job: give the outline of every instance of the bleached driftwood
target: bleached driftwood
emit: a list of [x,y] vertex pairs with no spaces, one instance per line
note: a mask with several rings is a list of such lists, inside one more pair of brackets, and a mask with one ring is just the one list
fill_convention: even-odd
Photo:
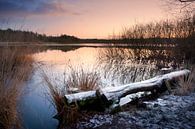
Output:
[[129,84],[115,87],[107,87],[96,91],[80,92],[82,93],[70,94],[65,96],[66,102],[69,104],[73,104],[71,103],[77,102],[80,108],[83,109],[87,108],[88,110],[92,105],[92,108],[96,108],[99,106],[102,108],[100,109],[104,109],[113,104],[120,103],[124,103],[121,105],[123,105],[127,102],[121,102],[124,101],[124,97],[126,97],[127,98],[129,94],[130,99],[134,99],[132,98],[135,97],[130,94],[135,94],[135,95],[139,92],[143,92],[160,93],[165,91],[166,89],[167,91],[166,83],[169,82],[175,82],[179,79],[178,78],[189,75],[190,71],[188,70],[182,70],[180,71],[173,72],[166,74],[157,76],[153,78],[143,81]]

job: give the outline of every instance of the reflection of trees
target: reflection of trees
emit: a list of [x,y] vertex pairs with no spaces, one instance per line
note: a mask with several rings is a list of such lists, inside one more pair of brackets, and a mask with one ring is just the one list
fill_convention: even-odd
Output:
[[[102,49],[102,50],[100,53],[100,59],[101,63],[112,64],[124,64],[131,63],[137,64],[141,63],[147,65],[148,63],[151,64],[155,64],[158,68],[165,67],[167,67],[169,62],[176,61],[174,62],[179,61],[178,59],[176,60],[175,57],[174,53],[173,53],[172,49],[168,50],[162,49],[139,49],[121,48],[104,48],[106,49]],[[164,64],[161,65],[161,67],[159,65],[162,60]]]
[[125,84],[133,82],[135,82],[143,80],[148,79],[155,76],[155,75],[159,73],[160,69],[164,67],[176,66],[176,61],[177,61],[174,57],[173,52],[170,50],[158,50],[152,49],[154,50],[144,49],[139,49],[119,48],[104,48],[106,49],[102,49],[99,55],[100,55],[100,63],[105,71],[105,73],[103,73],[105,78],[110,79],[110,82],[115,82],[121,84]]

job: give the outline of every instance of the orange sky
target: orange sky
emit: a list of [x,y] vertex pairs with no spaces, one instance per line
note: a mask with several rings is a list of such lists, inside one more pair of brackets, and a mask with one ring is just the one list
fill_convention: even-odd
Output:
[[[35,31],[39,33],[44,33],[48,35],[57,35],[64,34],[73,35],[82,38],[107,38],[114,33],[117,34],[122,31],[123,27],[129,27],[136,23],[145,23],[151,21],[157,21],[166,17],[165,9],[164,11],[161,0],[63,0],[65,1],[59,0],[54,0],[55,2],[52,1],[49,5],[45,6],[46,0],[45,1],[44,5],[40,10],[40,14],[36,9],[36,13],[31,10],[27,12],[31,13],[23,13],[7,16],[14,19],[10,24],[6,25],[6,27],[19,28],[26,30],[30,30]],[[42,8],[52,6],[52,11],[47,8],[42,10]],[[28,2],[26,6],[30,6]]]

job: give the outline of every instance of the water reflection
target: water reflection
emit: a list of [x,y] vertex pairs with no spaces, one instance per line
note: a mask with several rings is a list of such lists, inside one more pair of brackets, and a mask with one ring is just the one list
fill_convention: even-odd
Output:
[[72,51],[64,52],[60,50],[48,50],[45,52],[38,53],[34,55],[36,62],[43,63],[45,67],[46,66],[52,66],[55,68],[52,70],[62,70],[66,68],[68,64],[69,65],[78,66],[82,66],[83,68],[87,68],[87,69],[96,64],[97,60],[98,52],[98,48],[79,48],[79,49]]
[[49,50],[45,52],[38,53],[34,55],[35,59],[39,64],[43,64],[41,67],[42,70],[47,71],[48,74],[55,74],[53,75],[47,75],[50,77],[54,76],[59,78],[57,79],[63,81],[63,79],[67,77],[70,71],[70,67],[77,69],[80,67],[85,71],[92,71],[97,72],[100,74],[103,85],[101,86],[108,86],[113,85],[115,86],[138,81],[144,80],[152,77],[159,73],[159,69],[166,67],[171,67],[175,66],[176,62],[175,63],[173,52],[166,50],[158,50],[140,49],[118,48],[94,48],[84,47],[72,51],[64,52],[60,50]]
[[70,75],[70,68],[81,68],[85,71],[90,71],[98,73],[101,79],[100,87],[112,86],[116,86],[138,81],[144,80],[152,77],[159,73],[159,69],[163,67],[171,67],[177,63],[174,60],[174,55],[170,52],[172,51],[164,50],[134,49],[122,48],[100,48],[85,47],[74,50],[65,52],[59,50],[47,50],[47,51],[34,54],[35,64],[36,70],[34,74],[26,87],[32,89],[29,93],[25,95],[22,101],[21,108],[22,106],[22,115],[24,122],[25,127],[29,129],[35,129],[39,128],[44,129],[53,129],[57,127],[57,121],[52,118],[56,112],[51,103],[45,95],[48,91],[47,87],[42,81],[43,79],[41,73],[44,71],[51,80],[59,86],[64,86],[66,82],[66,78]]
[[58,123],[58,121],[54,119],[52,119],[52,117],[56,112],[54,108],[49,100],[47,95],[48,91],[46,87],[42,82],[41,77],[40,79],[39,71],[35,71],[32,77],[28,82],[23,96],[21,102],[20,107],[22,120],[23,122],[23,127],[26,129],[54,129],[57,127]]
[[[53,129],[57,128],[58,122],[58,121],[52,118],[56,113],[56,111],[52,105],[51,101],[48,95],[49,92],[47,87],[43,81],[42,74],[44,72],[58,85],[63,85],[64,73],[70,64],[74,66],[78,66],[76,65],[83,66],[87,70],[92,69],[93,64],[96,62],[96,53],[95,48],[93,49],[88,50],[88,48],[82,48],[84,49],[79,49],[76,51],[72,51],[64,52],[60,50],[48,50],[44,52],[34,54],[35,64],[34,62],[35,71],[30,80],[28,81],[24,96],[23,97],[21,102],[20,107],[23,123],[24,128],[29,129]],[[93,53],[90,52],[93,51]]]

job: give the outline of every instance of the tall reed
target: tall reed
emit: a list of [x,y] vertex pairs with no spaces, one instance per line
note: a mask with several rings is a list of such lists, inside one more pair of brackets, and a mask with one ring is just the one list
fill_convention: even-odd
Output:
[[32,68],[33,58],[29,55],[30,53],[29,49],[18,48],[12,47],[1,47],[0,50],[0,128],[3,129],[19,128],[20,124],[19,119],[19,114],[17,110],[17,105],[21,94],[23,89],[24,83],[28,78],[32,71]]
[[186,95],[190,93],[195,91],[195,69],[192,69],[190,74],[187,76],[181,77],[176,85],[176,89],[174,90],[174,94],[179,95]]
[[60,89],[61,86],[55,85],[53,81],[52,83],[52,79],[51,81],[48,76],[44,73],[43,76],[45,82],[49,89],[49,95],[51,99],[51,101],[54,107],[57,111],[57,115],[54,116],[54,118],[59,120],[59,123],[58,128],[60,129],[77,121],[78,119],[79,111],[78,113],[78,108],[75,102],[75,105],[68,105],[64,97],[66,93],[65,93],[66,91],[61,90],[63,89],[70,90],[68,88],[64,88]]
[[77,68],[72,68],[74,67],[70,66],[70,70],[67,78],[66,79],[66,87],[73,88],[77,88],[81,91],[85,91],[94,90],[98,89],[100,84],[100,77],[98,73],[94,71],[85,70],[85,69],[81,67]]

